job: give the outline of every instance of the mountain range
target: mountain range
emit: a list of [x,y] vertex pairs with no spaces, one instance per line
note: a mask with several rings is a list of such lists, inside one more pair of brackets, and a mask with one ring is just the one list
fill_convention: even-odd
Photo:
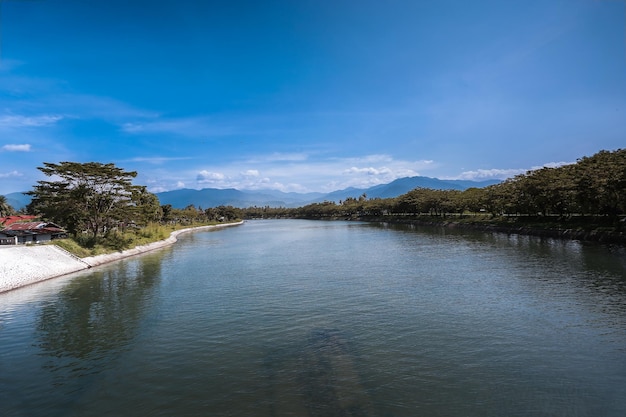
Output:
[[[247,190],[206,188],[201,190],[191,189],[182,189],[156,193],[161,205],[168,204],[175,208],[182,208],[192,205],[203,208],[214,207],[222,205],[243,208],[254,206],[287,207],[297,207],[325,201],[339,202],[349,197],[357,198],[365,193],[368,198],[393,198],[419,187],[424,188],[448,190],[446,189],[463,190],[474,187],[480,188],[499,183],[497,180],[479,181],[481,182],[462,180],[442,180],[435,178],[417,176],[396,179],[390,183],[377,185],[367,188],[348,188],[327,193],[297,193],[293,192],[287,193],[276,190]],[[20,209],[26,206],[30,201],[31,197],[18,192],[5,195],[9,204],[16,209]]]
[[5,195],[8,204],[12,207],[17,210],[21,209],[27,206],[31,202],[31,197],[26,195],[21,192],[10,193]]
[[461,190],[474,187],[481,188],[501,182],[497,180],[480,181],[452,180],[443,180],[427,177],[417,176],[397,179],[387,184],[383,184],[361,189],[352,187],[327,193],[286,193],[276,190],[253,190],[219,189],[207,188],[199,190],[191,189],[182,189],[158,193],[156,194],[162,204],[169,204],[176,208],[183,208],[191,204],[203,208],[227,205],[242,208],[254,206],[287,207],[297,207],[325,201],[339,202],[349,197],[357,198],[365,193],[368,198],[390,198],[399,196],[419,187],[424,188],[448,190],[448,189]]

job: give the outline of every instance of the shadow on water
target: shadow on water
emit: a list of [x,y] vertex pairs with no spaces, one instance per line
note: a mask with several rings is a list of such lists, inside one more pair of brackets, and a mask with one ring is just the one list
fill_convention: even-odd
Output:
[[[113,361],[126,349],[133,339],[150,293],[159,281],[161,273],[159,261],[149,255],[130,262],[121,262],[73,281],[59,292],[58,296],[43,305],[36,323],[36,339],[45,379],[37,381],[38,388],[30,392],[24,392],[20,401],[19,409],[26,410],[33,409],[37,410],[46,409],[46,415],[64,415],[104,370],[111,366]],[[45,407],[36,404],[44,401],[48,403]]]
[[275,350],[266,358],[265,366],[271,389],[271,405],[270,416],[306,416],[317,417],[370,416],[374,415],[371,402],[358,372],[358,358],[350,342],[342,332],[334,329],[314,329],[304,343],[282,350]]

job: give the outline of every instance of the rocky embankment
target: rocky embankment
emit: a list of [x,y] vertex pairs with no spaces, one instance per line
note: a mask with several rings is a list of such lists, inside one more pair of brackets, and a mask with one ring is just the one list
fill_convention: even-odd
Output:
[[76,272],[107,263],[159,249],[175,243],[179,235],[183,233],[240,225],[244,222],[239,222],[178,230],[171,233],[170,237],[164,240],[136,247],[125,251],[83,258],[79,258],[55,245],[31,246],[10,246],[0,247],[0,293],[42,281]]

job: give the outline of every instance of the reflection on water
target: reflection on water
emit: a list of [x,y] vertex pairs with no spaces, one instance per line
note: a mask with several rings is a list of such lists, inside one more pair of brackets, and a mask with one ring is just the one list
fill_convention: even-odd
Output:
[[[116,358],[133,338],[150,292],[159,281],[160,271],[160,262],[154,262],[154,258],[147,256],[131,263],[119,262],[104,270],[94,272],[88,276],[70,282],[53,297],[44,302],[34,324],[34,338],[32,347],[36,347],[38,359],[31,362],[40,364],[42,371],[33,374],[32,378],[41,378],[45,383],[32,390],[14,389],[10,398],[2,398],[4,405],[12,404],[29,408],[43,401],[48,391],[54,390],[58,401],[45,407],[45,415],[64,415],[106,368],[112,366]],[[19,407],[9,411],[19,414]],[[23,415],[37,415],[31,412]],[[6,365],[11,365],[3,362],[2,367]]]
[[67,369],[69,363],[76,363],[77,358],[90,364],[88,368],[83,363],[71,371],[83,375],[95,372],[109,360],[114,352],[119,352],[133,336],[143,310],[147,293],[158,281],[160,270],[160,262],[154,262],[149,258],[142,258],[140,262],[132,265],[136,268],[131,271],[128,263],[118,263],[111,268],[104,271],[95,272],[90,279],[77,280],[62,289],[55,300],[43,306],[36,328],[40,342],[41,355],[49,357],[49,362],[45,367],[51,370]]
[[[539,274],[528,277],[537,280],[547,280],[557,284],[567,281],[575,286],[598,292],[600,296],[617,297],[621,299],[626,293],[626,247],[545,237],[489,232],[474,231],[470,230],[408,224],[372,223],[369,227],[409,233],[418,233],[431,237],[438,245],[442,236],[445,242],[476,252],[481,252],[483,257],[506,257],[506,261],[501,264],[506,267],[511,261],[520,266],[536,266]],[[625,304],[617,302],[611,307],[626,308]],[[562,290],[558,285],[555,289]]]
[[255,221],[238,228],[188,235],[172,248],[81,273],[70,279],[51,282],[0,295],[0,416],[244,416],[597,416],[622,417],[626,404],[626,305],[624,248],[512,235],[390,225],[337,222]]

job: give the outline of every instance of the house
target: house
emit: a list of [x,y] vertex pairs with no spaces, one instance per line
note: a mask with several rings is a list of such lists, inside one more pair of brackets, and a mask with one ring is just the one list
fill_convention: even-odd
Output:
[[[0,223],[5,228],[0,230],[0,244],[6,245],[38,243],[49,241],[53,239],[65,237],[67,233],[60,227],[53,223],[41,221],[32,221],[28,222],[18,221],[1,221],[6,218],[1,218]],[[36,220],[36,216],[9,216],[12,217],[34,217]]]
[[39,217],[34,215],[11,215],[13,216],[0,217],[0,228],[5,227],[7,227],[14,223],[18,222],[33,221],[34,221],[40,218]]

